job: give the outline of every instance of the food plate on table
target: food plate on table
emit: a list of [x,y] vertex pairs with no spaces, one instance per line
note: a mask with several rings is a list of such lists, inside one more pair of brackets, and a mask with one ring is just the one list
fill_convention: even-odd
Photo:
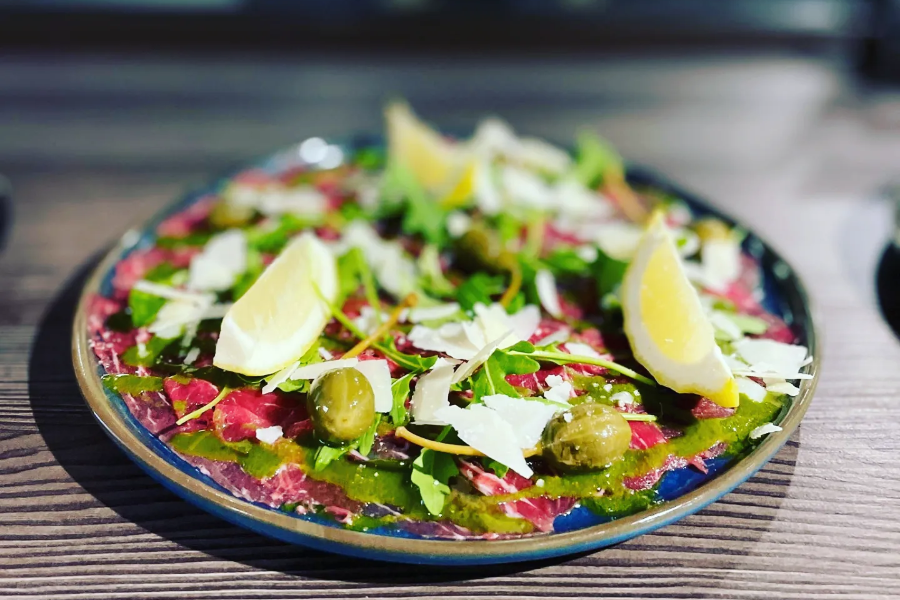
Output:
[[609,144],[589,133],[580,136],[572,154],[538,139],[519,137],[502,121],[488,118],[469,139],[452,140],[427,127],[402,103],[387,107],[387,140],[363,136],[339,143],[313,138],[263,159],[181,200],[145,226],[126,233],[85,285],[73,330],[73,356],[82,391],[102,427],[135,462],[176,494],[231,522],[283,540],[368,558],[420,563],[471,564],[533,560],[607,546],[671,523],[717,499],[751,476],[785,443],[809,405],[818,369],[818,349],[805,290],[789,266],[756,236],[687,194],[640,170],[628,169]]

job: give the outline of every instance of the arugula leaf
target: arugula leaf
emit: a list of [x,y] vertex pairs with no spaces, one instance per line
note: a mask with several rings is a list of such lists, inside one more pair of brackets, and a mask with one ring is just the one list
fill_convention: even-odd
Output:
[[476,303],[480,303],[488,305],[492,303],[491,296],[502,293],[505,289],[505,283],[502,276],[495,276],[480,272],[468,279],[456,289],[456,299],[464,311],[472,311]]
[[574,169],[574,176],[586,186],[593,188],[602,183],[604,179],[611,177],[621,178],[624,173],[624,164],[621,157],[612,145],[592,132],[584,132],[578,136],[576,144],[576,161]]
[[493,459],[489,459],[484,461],[486,467],[494,472],[496,476],[503,479],[509,470],[509,467]]
[[385,153],[383,149],[373,146],[362,148],[356,151],[353,159],[357,166],[363,169],[370,170],[377,170],[383,168],[385,163]]
[[356,293],[359,288],[362,284],[362,274],[360,270],[361,258],[359,248],[353,248],[339,257],[337,263],[339,282],[339,295],[336,305],[340,306],[346,298]]
[[380,414],[376,414],[371,425],[363,435],[357,440],[357,448],[360,454],[364,456],[368,456],[372,449],[376,432],[378,427],[381,422],[382,417]]
[[136,327],[143,327],[152,323],[160,310],[167,300],[164,298],[135,289],[131,289],[129,293],[128,303],[131,314],[132,323]]
[[743,333],[754,335],[759,335],[764,333],[768,330],[769,326],[768,322],[760,318],[749,315],[739,314],[736,313],[728,315],[728,318],[740,328]]
[[318,448],[315,455],[314,464],[314,470],[319,471],[327,467],[330,463],[344,455],[350,451],[351,447],[347,446],[335,447],[324,445]]
[[615,259],[608,256],[603,251],[598,249],[598,258],[593,267],[593,272],[596,279],[598,292],[601,297],[607,294],[613,293],[617,290],[621,283],[628,265],[627,262]]
[[401,198],[406,204],[406,209],[403,215],[402,227],[405,234],[421,234],[427,242],[441,246],[445,240],[446,234],[446,229],[445,225],[446,213],[428,194],[421,184],[417,180],[411,170],[396,162],[389,164],[385,176],[389,181],[390,191]]
[[406,370],[420,373],[429,370],[434,365],[437,360],[437,356],[426,357],[402,353],[396,347],[396,340],[390,339],[387,345],[383,344],[376,344],[373,346]]
[[[286,392],[308,392],[311,384],[311,380],[296,380],[288,379],[278,384],[277,389]],[[319,353],[320,342],[316,342],[303,354],[299,360],[299,366],[303,366],[323,362],[323,358]],[[268,382],[271,376],[264,378]]]
[[[154,321],[157,314],[167,300],[161,297],[138,290],[132,289],[129,293],[128,303],[133,327],[145,327]],[[162,262],[151,269],[144,275],[143,279],[156,283],[170,284],[185,270],[177,268],[169,262]]]
[[405,425],[409,419],[408,412],[405,405],[410,393],[410,383],[415,374],[410,373],[392,382],[391,388],[393,403],[390,415],[393,425],[397,427]]
[[422,277],[421,285],[430,295],[442,297],[452,295],[455,289],[451,282],[446,279],[442,270],[440,262],[440,255],[437,247],[431,244],[429,244],[424,247],[417,260],[417,264]]
[[182,237],[159,237],[156,241],[156,245],[162,248],[173,249],[188,247],[193,247],[204,246],[215,233],[211,231],[196,231]]
[[560,248],[555,250],[547,257],[543,259],[544,264],[556,275],[581,275],[589,271],[591,264],[583,259],[574,249],[568,248]]
[[136,345],[129,348],[122,354],[122,361],[131,366],[140,367],[150,367],[154,365],[162,353],[169,345],[178,340],[178,338],[162,338],[158,336],[153,336],[144,346],[143,352],[141,352],[140,346]]
[[163,387],[163,381],[161,377],[129,375],[129,374],[116,375],[109,375],[102,376],[102,381],[105,387],[110,390],[122,394],[126,394],[134,396],[144,392],[153,392],[162,391]]
[[479,400],[486,395],[502,394],[518,398],[515,388],[506,381],[506,376],[514,374],[531,374],[541,369],[539,363],[535,360],[523,355],[511,355],[497,349],[488,359],[483,366],[472,378],[472,387],[475,398]]
[[459,471],[454,460],[451,455],[437,452],[428,449],[424,449],[414,462],[411,477],[411,482],[419,488],[423,503],[431,514],[440,515],[444,507],[446,497],[450,494],[449,479],[458,475]]
[[248,247],[264,253],[279,253],[294,234],[308,228],[321,224],[323,217],[316,215],[299,216],[294,214],[285,214],[280,216],[277,224],[273,229],[253,228],[247,230]]

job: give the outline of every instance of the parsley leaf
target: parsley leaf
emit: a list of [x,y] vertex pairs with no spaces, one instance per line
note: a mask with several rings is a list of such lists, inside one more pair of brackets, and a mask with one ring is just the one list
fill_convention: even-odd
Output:
[[535,360],[526,356],[508,354],[502,351],[496,350],[488,359],[483,366],[472,378],[472,388],[476,399],[495,394],[502,394],[514,397],[518,396],[515,388],[506,381],[506,376],[516,374],[529,374],[538,371],[540,367],[539,363]]
[[460,473],[451,455],[424,449],[414,462],[411,477],[411,482],[419,488],[423,503],[431,514],[440,515],[444,507],[446,497],[450,494],[449,479]]
[[410,373],[392,382],[391,388],[393,400],[393,404],[390,413],[392,424],[398,427],[406,424],[409,419],[408,412],[405,405],[410,393],[410,383],[415,374]]

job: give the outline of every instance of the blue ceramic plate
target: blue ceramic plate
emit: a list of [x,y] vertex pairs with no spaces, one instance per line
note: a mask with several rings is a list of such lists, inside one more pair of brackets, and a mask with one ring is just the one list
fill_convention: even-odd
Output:
[[[120,397],[100,383],[104,371],[89,348],[87,322],[88,301],[94,294],[109,294],[114,265],[134,250],[153,245],[155,227],[162,219],[189,206],[207,193],[217,191],[229,177],[225,177],[208,187],[189,194],[139,229],[128,231],[98,266],[83,291],[73,330],[73,361],[83,394],[100,424],[123,451],[156,480],[186,500],[237,525],[284,541],[371,559],[447,565],[482,564],[534,560],[605,547],[670,524],[714,502],[752,476],[778,451],[798,426],[810,402],[817,380],[820,356],[807,294],[796,274],[769,245],[751,233],[744,242],[744,249],[758,259],[762,267],[767,309],[782,317],[799,334],[799,343],[807,345],[814,360],[806,369],[815,376],[802,382],[801,390],[781,416],[782,431],[767,436],[757,447],[743,457],[710,460],[708,475],[686,468],[666,473],[658,487],[658,497],[665,502],[643,512],[615,520],[604,519],[581,507],[555,519],[555,533],[530,535],[514,539],[461,541],[428,539],[388,527],[362,532],[347,530],[334,522],[312,515],[294,515],[239,499],[188,464],[135,420]],[[634,185],[649,185],[684,199],[698,214],[710,214],[734,223],[701,201],[642,169],[629,169],[628,178]],[[297,146],[270,156],[252,165],[273,173],[303,165]],[[338,145],[347,153],[358,147],[379,143],[379,137],[360,137]]]

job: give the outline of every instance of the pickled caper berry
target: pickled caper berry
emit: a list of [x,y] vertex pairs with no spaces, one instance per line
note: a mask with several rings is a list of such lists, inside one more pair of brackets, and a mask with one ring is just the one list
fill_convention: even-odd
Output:
[[549,463],[562,470],[586,470],[606,468],[621,458],[629,447],[631,439],[631,429],[627,422],[618,411],[608,405],[595,403],[586,403],[577,405],[566,411],[555,416],[548,424],[542,436],[543,456]]
[[361,372],[353,368],[342,368],[327,372],[314,381],[307,400],[308,411],[313,423],[316,436],[324,443],[333,444],[343,444],[359,438],[371,426],[375,413],[374,393],[370,383]]

